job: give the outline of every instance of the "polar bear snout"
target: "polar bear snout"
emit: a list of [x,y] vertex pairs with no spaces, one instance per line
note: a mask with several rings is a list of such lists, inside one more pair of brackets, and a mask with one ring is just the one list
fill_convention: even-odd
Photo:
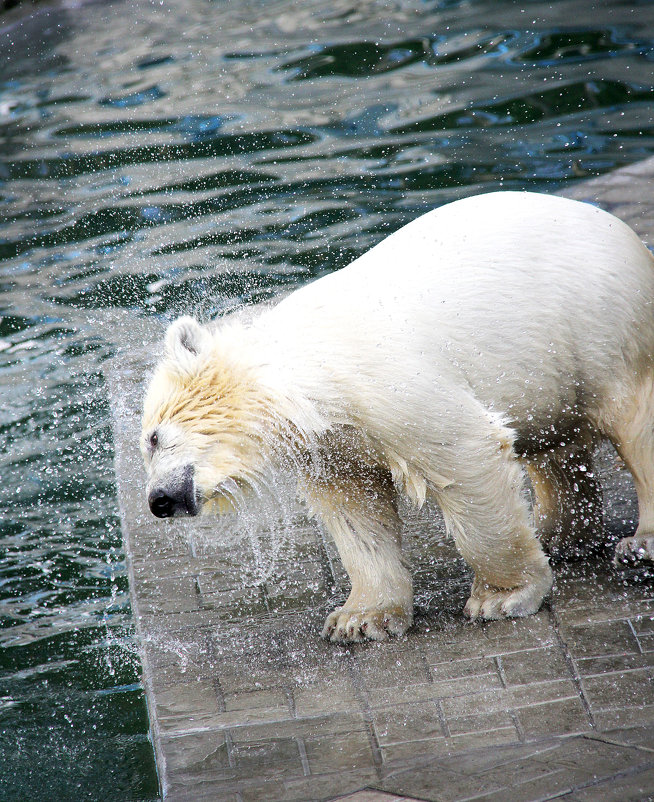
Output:
[[148,504],[152,514],[159,518],[165,518],[183,515],[196,516],[199,512],[200,506],[198,502],[193,475],[193,466],[188,466],[164,485],[159,485],[151,488],[148,494]]

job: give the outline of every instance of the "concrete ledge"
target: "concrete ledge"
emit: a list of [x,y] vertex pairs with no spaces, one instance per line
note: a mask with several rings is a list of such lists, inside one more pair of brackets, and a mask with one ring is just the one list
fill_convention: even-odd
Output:
[[[408,519],[406,541],[416,580],[417,624],[408,637],[389,643],[337,647],[318,638],[324,616],[344,598],[346,581],[333,547],[299,509],[291,509],[284,520],[251,537],[231,520],[156,521],[146,508],[138,443],[140,402],[150,350],[119,355],[107,372],[114,418],[118,490],[136,627],[142,647],[143,670],[158,768],[165,798],[177,802],[276,800],[303,802],[343,797],[351,802],[376,802],[411,796],[425,800],[651,799],[654,792],[654,594],[651,571],[615,571],[605,555],[586,563],[557,565],[557,583],[550,605],[530,619],[468,625],[461,616],[470,580],[466,567],[446,539],[436,510]],[[654,241],[653,159],[567,191],[566,195],[600,203],[630,223],[645,240]],[[636,511],[630,479],[607,452],[603,456],[609,534],[633,530]],[[136,319],[146,346],[156,334]]]

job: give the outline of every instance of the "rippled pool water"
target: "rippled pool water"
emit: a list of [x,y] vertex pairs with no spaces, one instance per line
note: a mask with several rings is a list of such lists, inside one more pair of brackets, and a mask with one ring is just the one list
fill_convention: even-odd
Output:
[[35,6],[0,14],[0,504],[0,799],[155,799],[158,793],[131,622],[112,467],[112,441],[103,363],[134,338],[133,316],[161,322],[188,311],[207,317],[239,303],[256,301],[343,265],[401,224],[433,206],[475,191],[506,187],[551,190],[654,154],[654,7],[651,3],[570,1],[521,3],[487,0],[426,2],[246,0],[129,1]]

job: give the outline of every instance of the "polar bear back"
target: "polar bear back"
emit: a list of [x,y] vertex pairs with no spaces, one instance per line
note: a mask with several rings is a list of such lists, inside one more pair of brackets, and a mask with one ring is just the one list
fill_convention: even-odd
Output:
[[425,393],[464,381],[480,401],[505,413],[515,409],[515,417],[555,415],[579,402],[580,392],[591,398],[605,392],[609,374],[618,382],[621,369],[626,382],[654,353],[654,270],[652,256],[630,228],[608,213],[589,205],[554,196],[517,192],[498,192],[465,199],[434,210],[403,227],[344,269],[324,277],[296,291],[259,320],[268,342],[282,348],[287,361],[312,374],[307,384],[332,383],[332,393],[349,393],[352,403],[364,397],[371,382],[391,393],[410,384],[423,404]]

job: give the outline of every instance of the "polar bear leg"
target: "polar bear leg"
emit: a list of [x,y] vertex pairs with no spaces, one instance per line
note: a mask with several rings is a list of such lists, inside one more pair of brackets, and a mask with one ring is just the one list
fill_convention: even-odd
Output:
[[591,544],[598,541],[603,531],[603,517],[601,488],[593,470],[593,454],[589,446],[573,443],[563,447],[544,452],[525,462],[526,468],[535,494],[534,516],[537,530],[541,543],[551,555],[583,555]]
[[654,377],[648,376],[642,381],[633,397],[621,407],[618,413],[613,410],[605,431],[632,475],[638,499],[639,520],[635,536],[624,538],[617,544],[614,561],[616,564],[646,561],[654,561]]
[[505,433],[496,431],[494,438],[490,435],[478,440],[467,437],[465,453],[459,453],[460,465],[464,466],[456,482],[438,493],[438,499],[448,527],[461,554],[475,572],[471,595],[463,612],[472,619],[489,619],[524,616],[536,613],[552,584],[552,573],[530,521],[529,509],[524,492],[524,475]]
[[334,642],[360,641],[365,639],[384,640],[390,635],[402,635],[413,622],[413,600],[412,579],[402,556],[400,538],[401,524],[395,505],[395,494],[390,475],[381,469],[354,462],[338,455],[320,475],[313,472],[305,477],[301,489],[313,512],[318,515],[333,538],[351,582],[351,591],[345,604],[327,616],[322,636]]

